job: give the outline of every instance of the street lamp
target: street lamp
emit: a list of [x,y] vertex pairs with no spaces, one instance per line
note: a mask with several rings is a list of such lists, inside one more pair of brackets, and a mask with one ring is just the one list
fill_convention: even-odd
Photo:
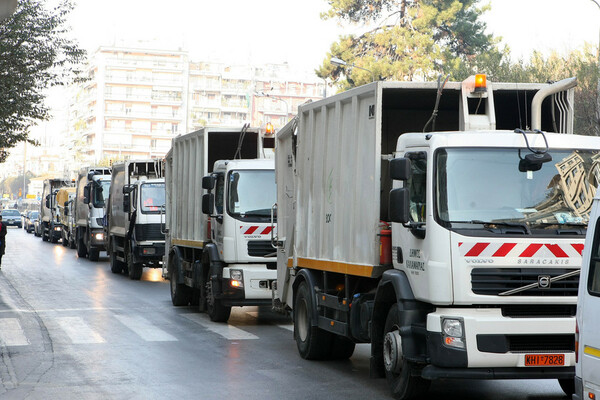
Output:
[[[354,64],[349,64],[345,61],[339,58],[335,57],[331,57],[330,62],[331,64],[339,66],[348,66],[352,68],[355,68],[363,70],[370,73],[372,77],[372,82],[376,81],[375,80],[375,76],[374,73],[370,70],[356,65]],[[594,1],[596,0],[591,0]]]
[[[597,120],[597,124],[600,125],[600,28],[599,30],[599,39],[597,52],[598,60],[597,59],[598,66],[597,64],[598,72],[598,84],[597,91],[598,89],[597,102],[597,108],[596,112]],[[600,3],[596,0],[589,0],[591,1],[598,6],[599,10],[600,8]],[[600,131],[600,126],[598,126],[598,130]]]
[[283,102],[286,108],[285,122],[287,123],[288,122],[289,112],[289,107],[287,102],[281,98],[276,96],[273,96],[267,93],[265,93],[261,91],[262,92],[255,92],[256,96],[261,97],[267,97]]

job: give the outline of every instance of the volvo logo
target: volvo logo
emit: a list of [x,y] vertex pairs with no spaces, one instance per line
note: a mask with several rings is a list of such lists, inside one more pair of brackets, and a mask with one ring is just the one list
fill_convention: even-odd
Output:
[[538,276],[538,288],[543,289],[549,289],[551,285],[551,277],[548,275],[542,275]]

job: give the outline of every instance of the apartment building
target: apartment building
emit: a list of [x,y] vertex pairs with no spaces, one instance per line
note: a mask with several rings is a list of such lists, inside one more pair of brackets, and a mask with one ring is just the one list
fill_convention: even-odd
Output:
[[188,57],[186,52],[180,51],[141,49],[110,47],[101,47],[90,59],[87,80],[78,86],[71,105],[70,126],[73,147],[82,163],[97,163],[103,160],[120,160],[130,158],[155,158],[164,156],[170,147],[172,137],[187,131],[186,122],[186,109],[188,78]]
[[82,165],[133,158],[162,158],[170,149],[172,137],[208,126],[242,127],[246,122],[255,127],[264,127],[269,122],[276,128],[281,127],[296,114],[298,105],[323,98],[324,82],[312,74],[294,72],[288,64],[238,65],[214,62],[189,62],[187,51],[157,50],[116,47],[100,47],[90,58],[86,81],[74,88],[70,107],[69,126],[72,156],[76,164]]

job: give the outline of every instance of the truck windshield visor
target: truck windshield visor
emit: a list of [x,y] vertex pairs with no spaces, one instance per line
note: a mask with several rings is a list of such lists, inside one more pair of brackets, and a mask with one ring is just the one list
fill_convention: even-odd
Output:
[[92,204],[95,208],[99,208],[104,207],[106,201],[110,193],[110,189],[111,181],[100,181],[94,186],[93,191],[92,200]]
[[540,170],[520,172],[518,162],[530,153],[528,149],[506,148],[482,149],[445,148],[436,153],[435,165],[436,217],[454,228],[482,229],[505,226],[522,227],[527,234],[532,229],[585,229],[589,220],[592,203],[600,177],[600,155],[598,151],[586,150],[549,150],[552,160],[543,164]]
[[141,209],[142,213],[159,213],[161,209],[165,204],[165,183],[145,183],[141,185]]
[[245,170],[241,171],[230,171],[228,179],[228,203],[227,201],[228,212],[235,217],[266,217],[270,218],[272,205],[276,202],[276,193],[275,176],[273,170]]

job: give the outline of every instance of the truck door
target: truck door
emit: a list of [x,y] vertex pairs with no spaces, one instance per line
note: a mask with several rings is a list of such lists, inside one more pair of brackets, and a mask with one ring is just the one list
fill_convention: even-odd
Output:
[[579,320],[580,337],[582,354],[580,354],[581,372],[585,390],[583,398],[588,399],[587,392],[590,387],[595,388],[600,387],[600,219],[595,219],[596,223],[592,245],[590,249],[591,253],[589,261],[589,265],[583,265],[582,270],[589,268],[587,277],[584,272],[581,277],[583,281],[580,287],[580,295],[579,305],[581,314]]
[[396,223],[394,228],[398,228],[393,236],[393,246],[396,250],[394,263],[403,262],[398,266],[405,271],[415,293],[427,293],[427,263],[429,256],[428,241],[424,239],[428,235],[427,226],[431,219],[427,216],[431,214],[431,195],[429,191],[431,178],[428,170],[427,151],[411,151],[404,155],[411,160],[411,178],[404,183],[409,190],[410,210],[410,228]]
[[215,188],[215,209],[217,216],[211,220],[211,226],[213,237],[210,239],[214,240],[218,248],[222,250],[223,246],[224,230],[224,225],[223,220],[225,211],[225,189],[224,174],[220,172],[217,176],[217,180]]

